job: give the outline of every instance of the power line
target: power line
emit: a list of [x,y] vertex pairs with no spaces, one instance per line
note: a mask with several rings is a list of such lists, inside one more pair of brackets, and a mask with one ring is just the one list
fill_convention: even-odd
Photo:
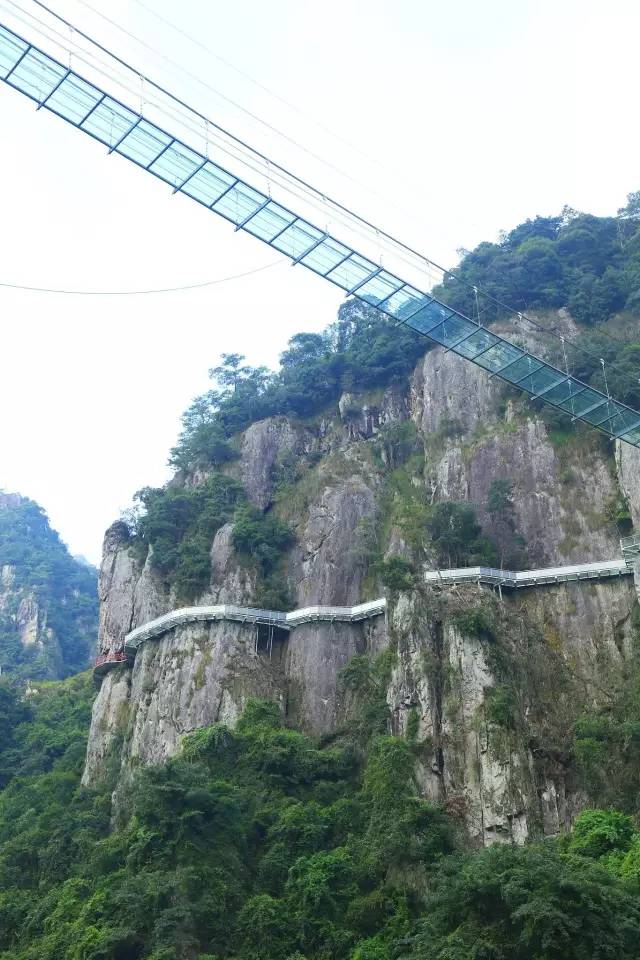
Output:
[[[287,194],[301,200],[323,215],[327,213],[327,198],[314,188],[307,188],[303,181],[288,175],[287,171],[266,161],[263,169],[258,165],[262,160],[262,156],[229,133],[229,143],[224,139],[225,131],[211,121],[207,128],[207,144],[210,140],[229,156],[239,161],[244,167],[265,178],[268,184],[278,183]],[[94,52],[85,51],[73,37],[73,27],[69,39],[30,12],[21,10],[12,0],[5,1],[35,22],[36,31],[59,45],[72,47],[74,57],[102,76],[116,83],[135,100],[141,95],[109,68],[105,69]],[[178,122],[191,133],[202,137],[202,130],[194,125],[194,121],[182,107],[163,103],[148,94],[144,98],[146,106],[154,107],[159,113]],[[348,227],[351,232],[367,240],[371,241],[370,230],[362,220],[345,208],[332,210],[333,221]],[[403,252],[394,251],[394,256],[415,269],[415,263]],[[431,270],[433,265],[425,258],[421,258],[422,269]],[[437,268],[437,280],[442,279],[442,268]],[[20,22],[27,23],[22,16],[14,14]],[[200,115],[187,108],[195,117]],[[115,54],[111,59],[119,60]],[[108,50],[102,49],[109,57]],[[290,183],[293,178],[295,186]]]
[[[332,218],[367,240],[371,241],[371,233],[375,234],[376,241],[380,240],[382,233],[346,208],[337,204],[318,190],[278,165],[212,121],[205,121],[207,125],[207,137],[220,138],[218,146],[226,153],[260,176],[269,183],[281,181],[281,186],[287,193],[301,199],[326,216],[328,204],[333,204]],[[104,69],[95,53],[83,50],[73,38],[74,31],[82,36],[82,32],[70,26],[71,36],[67,38],[50,26],[27,11],[17,8],[37,24],[35,30],[50,39],[49,33],[61,40],[63,45],[77,47],[73,55],[91,69],[115,82],[135,100],[141,95],[109,69]],[[201,137],[203,131],[195,126],[193,120],[184,112],[184,108],[198,119],[204,119],[202,115],[172,95],[166,94],[177,103],[178,107],[162,103],[148,94],[144,98],[145,105],[152,106],[165,116],[174,117],[183,127]],[[398,248],[393,255],[415,269],[414,259],[418,259],[422,270],[436,270],[440,280],[444,270],[422,255],[413,252],[398,241],[393,241]],[[108,50],[86,36],[85,37],[111,59],[124,64],[117,55],[111,55]],[[126,66],[127,71],[135,73],[137,79],[145,79],[131,67]],[[264,162],[264,168],[257,167],[255,162]],[[164,90],[152,81],[148,81],[159,90]],[[12,0],[6,0],[11,6],[16,7]],[[23,18],[17,15],[18,20],[25,22]],[[61,45],[54,38],[53,43]],[[230,142],[224,141],[225,135]]]
[[398,248],[408,253],[422,264],[434,267],[441,273],[450,273],[446,269],[348,208],[343,204],[317,188],[267,156],[196,109],[155,81],[147,75],[143,74],[125,60],[112,52],[53,10],[40,0],[32,0],[35,4],[114,60],[134,75],[209,125],[265,163],[270,172],[277,170],[300,186],[309,191],[324,203],[347,215],[350,219],[358,221],[376,236],[385,239]]
[[237,274],[197,283],[173,287],[131,290],[86,290],[43,287],[4,282],[0,281],[0,287],[24,291],[41,293],[86,296],[131,296],[161,294],[180,292],[204,288],[233,281],[247,277],[280,265],[286,261],[282,259],[251,270]]
[[[385,168],[377,159],[372,157],[351,141],[341,136],[321,122],[309,117],[306,111],[302,109],[271,89],[247,72],[223,57],[183,29],[174,22],[156,12],[140,0],[134,0],[135,3],[158,20],[205,52],[209,56],[217,60],[285,106],[339,142],[348,147],[368,161],[374,163],[383,169]],[[84,0],[78,0],[84,5],[92,9]],[[390,168],[386,168],[389,172],[395,173]]]

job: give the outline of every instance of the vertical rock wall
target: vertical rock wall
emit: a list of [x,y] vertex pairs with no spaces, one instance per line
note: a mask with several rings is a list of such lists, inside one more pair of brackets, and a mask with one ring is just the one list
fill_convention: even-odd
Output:
[[[602,583],[543,587],[498,600],[489,589],[422,589],[392,597],[389,618],[360,624],[309,624],[278,640],[270,657],[256,648],[253,629],[228,623],[182,627],[144,645],[133,668],[119,667],[104,679],[94,710],[84,782],[94,782],[115,766],[125,780],[137,763],[159,762],[176,752],[185,733],[217,721],[233,723],[249,696],[263,696],[278,701],[290,722],[314,735],[334,731],[350,721],[352,706],[339,681],[340,672],[356,652],[376,655],[390,646],[397,654],[387,694],[394,731],[404,735],[417,724],[420,759],[416,770],[424,793],[461,817],[479,844],[563,829],[583,802],[566,750],[573,720],[584,710],[606,705],[608,693],[630,663],[635,593],[632,578]],[[375,399],[349,394],[337,410],[310,426],[276,418],[252,425],[240,440],[241,459],[228,468],[243,482],[252,504],[279,511],[295,528],[296,542],[288,555],[284,575],[296,606],[353,604],[381,593],[369,566],[371,545],[363,542],[362,531],[374,531],[380,554],[412,557],[411,529],[400,530],[388,517],[403,488],[387,486],[389,465],[376,451],[385,431],[406,420],[414,424],[424,468],[414,468],[409,483],[429,502],[447,499],[471,501],[483,525],[492,532],[486,501],[494,479],[505,478],[512,484],[514,521],[530,566],[612,559],[619,554],[618,535],[609,505],[623,494],[628,500],[634,521],[640,522],[640,461],[637,451],[619,444],[616,462],[595,433],[557,442],[544,422],[521,402],[505,396],[498,383],[449,352],[427,352],[406,390],[395,385]],[[129,630],[178,605],[148,559],[142,567],[134,558],[124,528],[117,524],[107,532],[101,578],[100,648],[116,650]],[[211,547],[212,581],[198,602],[252,603],[256,576],[234,553],[231,523],[217,531]],[[285,462],[299,463],[312,454],[313,461],[285,501],[277,496],[278,473]],[[479,607],[494,625],[487,635],[469,628]]]

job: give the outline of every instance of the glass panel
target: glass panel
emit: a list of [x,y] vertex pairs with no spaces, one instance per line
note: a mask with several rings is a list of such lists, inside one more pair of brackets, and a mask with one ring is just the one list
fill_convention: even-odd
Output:
[[627,442],[635,445],[640,447],[640,427],[639,427],[624,435],[623,440]]
[[376,265],[362,257],[358,254],[354,253],[348,260],[338,266],[327,275],[328,279],[340,286],[344,289],[348,290],[358,284],[376,269]]
[[262,194],[241,182],[239,182],[217,202],[211,208],[236,224],[240,223],[253,213],[257,211],[267,198]]
[[499,342],[499,338],[490,332],[485,328],[481,328],[468,339],[457,345],[454,349],[456,353],[468,359],[474,359],[492,346]]
[[638,417],[635,413],[616,401],[610,401],[607,419],[598,421],[598,424],[612,433],[616,433],[620,430],[632,425]]
[[27,48],[28,45],[0,26],[0,72],[4,77],[15,64]]
[[499,341],[494,347],[477,358],[475,362],[483,368],[493,372],[499,372],[500,368],[509,363],[523,356],[524,352],[519,348],[504,341]]
[[382,311],[391,316],[401,319],[405,319],[420,308],[428,298],[421,292],[409,286],[405,286],[387,300],[381,308]]
[[600,423],[603,419],[607,419],[609,415],[609,411],[607,398],[601,395],[601,399],[599,404],[591,410],[589,410],[579,415],[581,420],[582,419],[594,425]]
[[537,360],[528,355],[524,355],[505,370],[501,371],[500,376],[515,384],[523,378],[528,381],[530,375],[536,370],[541,368],[542,364]]
[[331,238],[327,238],[306,256],[301,259],[300,263],[307,267],[324,276],[327,273],[341,260],[350,252],[349,249]]
[[446,319],[442,324],[431,330],[429,335],[438,342],[448,347],[454,344],[463,337],[472,332],[475,325],[471,322],[456,314]]
[[297,218],[288,211],[277,204],[272,202],[255,216],[245,227],[246,231],[259,238],[269,242],[279,233]]
[[365,284],[357,291],[358,297],[369,302],[374,305],[387,298],[395,291],[403,285],[402,281],[390,274],[384,271]]
[[443,307],[440,303],[433,301],[422,308],[406,320],[407,325],[420,332],[426,334],[450,315],[452,312]]
[[173,144],[149,167],[150,171],[174,187],[180,186],[203,162],[204,157],[179,142]]
[[603,395],[598,391],[592,388],[588,388],[574,400],[575,412],[576,416],[581,417],[583,412],[598,403],[603,399]]
[[294,258],[298,256],[314,242],[318,240],[322,235],[320,231],[307,223],[303,221],[298,221],[290,227],[279,237],[274,241],[273,246],[287,255]]
[[46,107],[77,124],[87,115],[89,111],[100,99],[102,95],[99,90],[75,75],[71,74],[47,100]]
[[180,189],[186,194],[209,207],[235,182],[236,178],[212,163],[208,163]]
[[570,388],[567,393],[566,397],[557,404],[573,416],[576,415],[575,411],[580,408],[587,409],[583,401],[583,397],[585,390],[584,386],[578,381],[572,380],[570,384]]
[[138,119],[136,114],[107,97],[91,114],[82,124],[81,128],[85,130],[110,147],[114,146]]
[[143,120],[132,131],[117,148],[118,152],[146,168],[157,156],[161,150],[171,142],[171,137],[153,125]]
[[558,372],[545,364],[542,368],[536,371],[522,384],[522,388],[533,394],[534,396],[538,394],[557,383],[559,376]]
[[626,409],[620,411],[620,416],[615,426],[616,433],[621,436],[629,432],[629,430],[640,426],[640,412],[630,410]]
[[66,69],[37,50],[31,49],[19,64],[9,78],[8,83],[15,86],[26,94],[39,102],[47,96],[66,73]]
[[556,405],[562,405],[569,400],[572,394],[576,392],[572,388],[572,384],[565,376],[560,383],[544,394],[544,398],[545,402]]
[[331,238],[327,238],[305,256],[301,258],[300,263],[322,275],[327,273],[341,260],[350,253],[349,249]]

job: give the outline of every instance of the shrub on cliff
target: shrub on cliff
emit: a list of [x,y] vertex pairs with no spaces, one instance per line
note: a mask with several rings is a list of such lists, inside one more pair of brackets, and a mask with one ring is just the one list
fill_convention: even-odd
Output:
[[[501,846],[463,855],[454,853],[450,823],[441,811],[420,798],[413,778],[418,744],[382,733],[356,745],[347,740],[325,747],[284,725],[279,704],[250,700],[234,731],[219,724],[187,736],[182,753],[163,766],[138,769],[122,794],[117,826],[110,822],[110,797],[85,791],[80,785],[92,688],[89,676],[43,687],[27,709],[30,719],[16,713],[17,702],[5,704],[14,757],[11,781],[0,793],[0,960],[287,960],[389,960],[400,957],[418,960],[558,960],[632,960],[640,932],[637,837],[628,818],[605,812],[584,814],[565,846],[552,841],[522,848]],[[390,666],[389,651],[376,662],[356,657],[346,675],[357,689],[379,698]],[[624,858],[617,872],[606,858],[619,852]]]
[[233,518],[237,504],[244,499],[244,491],[237,481],[218,473],[214,473],[201,484],[195,487],[168,486],[164,488],[144,488],[136,493],[136,499],[145,510],[137,519],[133,533],[139,544],[152,550],[152,565],[175,586],[180,597],[188,600],[193,598],[205,588],[210,578],[210,550],[214,535],[221,526]]
[[467,565],[484,565],[495,566],[498,561],[496,549],[490,540],[482,534],[482,529],[476,518],[474,508],[466,502],[444,501],[435,505],[430,512],[426,522],[427,529],[437,553],[437,561],[441,566],[450,568]]
[[233,543],[239,554],[246,557],[256,566],[259,576],[255,598],[255,602],[267,609],[287,610],[291,604],[281,569],[284,551],[294,542],[294,535],[290,526],[272,513],[263,514],[255,508],[245,504],[237,510],[233,530]]
[[372,389],[407,378],[419,357],[426,351],[426,342],[409,330],[397,327],[396,322],[357,301],[349,301],[340,308],[338,320],[322,333],[302,333],[294,335],[280,358],[280,371],[271,373],[263,367],[254,368],[244,364],[244,357],[237,354],[222,355],[222,362],[209,371],[215,387],[196,398],[183,416],[181,434],[171,456],[171,463],[184,469],[200,464],[219,464],[235,455],[228,440],[251,423],[269,416],[280,415],[307,417],[315,415],[337,401],[344,390]]

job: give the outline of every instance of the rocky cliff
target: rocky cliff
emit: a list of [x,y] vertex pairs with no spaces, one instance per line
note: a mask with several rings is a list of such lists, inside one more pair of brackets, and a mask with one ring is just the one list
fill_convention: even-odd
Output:
[[96,571],[85,563],[75,560],[49,525],[46,515],[36,503],[20,495],[0,492],[0,666],[4,672],[25,678],[62,678],[87,667],[91,659],[97,620]]
[[[249,625],[218,623],[183,626],[143,645],[132,667],[123,664],[105,675],[96,699],[84,779],[87,784],[110,775],[122,784],[136,764],[161,761],[176,751],[185,732],[218,721],[233,723],[249,696],[277,700],[291,723],[317,735],[336,735],[354,725],[371,690],[348,688],[340,674],[356,653],[379,663],[385,650],[384,693],[392,728],[420,744],[417,774],[423,792],[463,819],[477,843],[559,831],[589,799],[571,748],[575,725],[586,712],[609,708],[620,694],[638,641],[637,597],[632,576],[608,582],[553,585],[501,597],[487,588],[426,588],[419,572],[438,563],[436,546],[424,532],[424,519],[433,505],[447,500],[472,504],[482,528],[497,546],[500,560],[531,567],[617,558],[621,518],[628,508],[635,524],[640,522],[640,454],[630,447],[609,448],[597,434],[557,428],[478,369],[449,353],[433,350],[421,357],[408,381],[365,393],[352,390],[319,416],[302,420],[278,416],[251,424],[238,439],[237,456],[223,470],[241,482],[252,505],[290,522],[296,534],[280,570],[294,606],[351,604],[388,593],[387,619],[358,624],[312,624],[269,638]],[[129,630],[183,603],[154,565],[152,551],[142,561],[126,525],[119,521],[106,533],[100,577],[100,652],[116,651]],[[211,581],[195,602],[252,604],[257,572],[234,549],[233,522],[226,522],[211,539]],[[404,561],[400,580],[389,575],[391,558]],[[490,500],[497,488],[505,492],[502,512]],[[201,484],[207,471],[187,480]]]

